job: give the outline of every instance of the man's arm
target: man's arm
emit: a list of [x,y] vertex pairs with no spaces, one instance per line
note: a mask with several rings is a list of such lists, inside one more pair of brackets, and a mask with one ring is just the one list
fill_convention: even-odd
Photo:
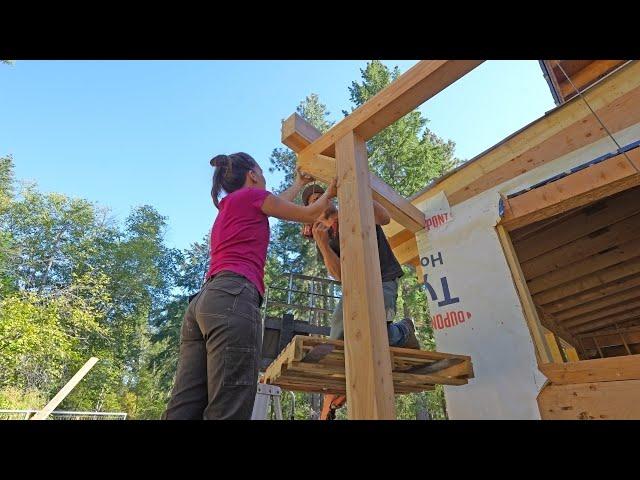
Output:
[[314,225],[312,230],[314,238],[322,255],[324,263],[330,275],[337,281],[341,281],[341,274],[340,259],[338,256],[329,245],[328,227],[317,221]]
[[378,201],[373,200],[374,217],[376,224],[381,225],[386,225],[390,223],[391,219],[389,214],[386,208],[377,202]]
[[304,186],[313,181],[315,178],[303,172],[297,166],[296,171],[296,176],[294,182],[291,187],[277,195],[279,197],[289,202],[293,202],[297,194],[301,191]]

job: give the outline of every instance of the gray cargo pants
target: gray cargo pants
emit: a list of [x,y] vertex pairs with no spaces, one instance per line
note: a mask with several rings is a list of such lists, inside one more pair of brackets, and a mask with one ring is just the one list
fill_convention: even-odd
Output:
[[243,276],[225,271],[217,274],[203,286],[201,290],[190,303],[184,317],[181,332],[179,360],[174,388],[163,419],[185,419],[189,420],[206,419],[233,419],[250,420],[256,394],[262,344],[262,321],[260,313],[261,298],[255,286]]
[[[387,325],[392,322],[396,312],[396,305],[398,290],[398,278],[387,282],[382,282],[383,298],[386,316]],[[343,308],[342,299],[341,297],[333,313],[331,320],[331,326],[329,338],[333,339],[344,340]]]

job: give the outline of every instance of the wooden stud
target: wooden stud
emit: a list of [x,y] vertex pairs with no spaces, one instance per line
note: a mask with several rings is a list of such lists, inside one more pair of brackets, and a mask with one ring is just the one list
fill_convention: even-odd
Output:
[[617,324],[615,324],[615,328],[621,339],[623,343],[628,355],[631,355],[632,353],[626,341],[624,332],[622,332],[619,328]]
[[350,132],[336,142],[336,156],[338,167],[338,198],[341,212],[340,225],[340,240],[345,342],[345,360],[349,419],[395,419],[395,407],[390,358],[382,292],[382,285],[374,220],[365,141],[354,132]]
[[597,338],[595,337],[594,336],[593,340],[599,355],[602,358],[604,358],[604,355],[597,341]]
[[544,335],[546,342],[551,354],[552,359],[554,363],[563,363],[564,361],[556,340],[554,333],[551,331],[545,331]]

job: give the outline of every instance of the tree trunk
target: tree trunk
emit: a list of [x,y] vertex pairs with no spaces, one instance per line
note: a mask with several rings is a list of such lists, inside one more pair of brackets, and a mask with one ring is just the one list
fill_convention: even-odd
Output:
[[402,282],[402,286],[403,308],[403,314],[404,318],[410,318],[411,314],[407,300],[409,296],[409,292],[408,287],[406,282]]

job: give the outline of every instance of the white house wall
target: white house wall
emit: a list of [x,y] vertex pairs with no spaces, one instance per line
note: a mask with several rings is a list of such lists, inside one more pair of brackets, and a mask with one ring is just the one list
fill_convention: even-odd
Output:
[[[419,232],[416,237],[424,272],[432,293],[427,288],[427,297],[438,351],[471,355],[475,376],[466,386],[444,387],[449,417],[453,419],[540,419],[536,397],[546,378],[537,369],[534,346],[509,269],[494,226],[499,222],[498,203],[501,195],[509,194],[618,149],[609,137],[577,150],[506,182],[452,207],[450,219],[433,228]],[[613,135],[621,146],[640,140],[640,123]],[[429,216],[429,199],[416,205]],[[444,295],[446,286],[449,291],[449,305]]]

